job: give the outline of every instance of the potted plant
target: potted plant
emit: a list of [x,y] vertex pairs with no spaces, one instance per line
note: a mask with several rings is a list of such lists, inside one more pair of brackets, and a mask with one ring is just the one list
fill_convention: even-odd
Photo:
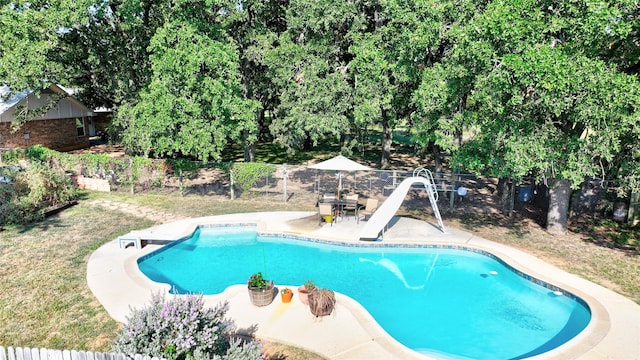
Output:
[[303,285],[298,288],[299,297],[300,299],[303,304],[308,305],[308,294],[313,291],[318,288],[317,287],[313,281],[309,280],[307,280]]
[[281,297],[283,303],[287,303],[291,302],[293,294],[292,290],[289,288],[285,288],[280,291]]
[[309,307],[311,312],[314,316],[319,317],[323,316],[330,315],[334,309],[336,301],[334,292],[331,290],[323,288],[318,288],[309,294]]
[[256,273],[251,275],[248,281],[248,288],[250,299],[252,304],[256,306],[264,306],[268,305],[273,301],[274,295],[274,286],[273,282],[264,278],[261,272]]

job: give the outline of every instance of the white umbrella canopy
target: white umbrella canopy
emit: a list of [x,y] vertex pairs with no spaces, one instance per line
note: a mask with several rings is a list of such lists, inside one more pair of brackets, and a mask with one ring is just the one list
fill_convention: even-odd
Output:
[[[341,155],[339,155],[332,158],[310,166],[307,168],[323,170],[346,171],[365,171],[372,170],[372,168],[361,164],[347,158]],[[342,186],[342,174],[338,173],[337,175],[338,179],[338,185],[337,194],[338,200],[340,197],[340,193]]]
[[332,158],[310,166],[308,168],[324,170],[349,171],[362,171],[373,170],[369,167],[361,164],[347,158],[341,155]]

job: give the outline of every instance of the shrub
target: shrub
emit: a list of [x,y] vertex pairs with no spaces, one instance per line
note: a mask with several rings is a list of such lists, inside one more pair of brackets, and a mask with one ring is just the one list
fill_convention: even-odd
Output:
[[167,301],[162,295],[153,295],[150,306],[142,309],[134,309],[131,315],[118,336],[115,346],[115,351],[126,354],[132,357],[137,354],[173,359],[224,359],[228,360],[237,359],[261,359],[261,353],[257,343],[253,341],[244,343],[237,339],[231,339],[232,332],[236,329],[233,322],[225,317],[228,307],[228,303],[222,303],[213,308],[205,308],[202,296],[193,295],[179,296]]
[[67,203],[77,198],[77,192],[67,177],[60,171],[37,162],[31,161],[24,170],[7,171],[4,175],[12,179],[12,183],[3,185],[0,190],[2,197],[0,201],[0,223],[17,223],[24,224],[40,220],[48,209]]
[[230,175],[235,186],[237,186],[244,192],[248,192],[256,183],[260,179],[272,175],[276,169],[274,165],[261,163],[234,163],[230,170]]

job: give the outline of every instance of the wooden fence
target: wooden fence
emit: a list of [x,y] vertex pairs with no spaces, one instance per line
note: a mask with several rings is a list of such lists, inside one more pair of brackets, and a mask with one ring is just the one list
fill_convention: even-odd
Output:
[[5,348],[0,345],[0,360],[132,360],[161,360],[155,357],[139,355],[131,357],[124,354],[114,353],[103,353],[86,351],[42,349],[22,347],[11,347]]

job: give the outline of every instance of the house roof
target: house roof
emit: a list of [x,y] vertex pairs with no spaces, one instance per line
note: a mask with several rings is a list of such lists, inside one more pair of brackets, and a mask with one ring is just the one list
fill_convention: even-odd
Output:
[[11,92],[9,87],[5,85],[0,86],[0,115],[18,103],[23,99],[27,97],[32,91],[30,90],[26,90],[22,92],[14,94],[7,98]]
[[[51,84],[47,90],[60,94],[64,94],[65,98],[59,101],[55,109],[51,109],[46,113],[35,119],[52,119],[69,117],[88,116],[93,116],[93,111],[89,108],[70,95],[68,91],[60,86]],[[27,103],[28,106],[31,101],[35,105],[41,104],[44,100],[40,98],[36,98],[35,95],[31,96],[35,91],[29,89],[12,95],[10,95],[10,88],[3,85],[0,89],[0,121],[6,121],[13,118],[13,114],[16,105],[23,101]]]

